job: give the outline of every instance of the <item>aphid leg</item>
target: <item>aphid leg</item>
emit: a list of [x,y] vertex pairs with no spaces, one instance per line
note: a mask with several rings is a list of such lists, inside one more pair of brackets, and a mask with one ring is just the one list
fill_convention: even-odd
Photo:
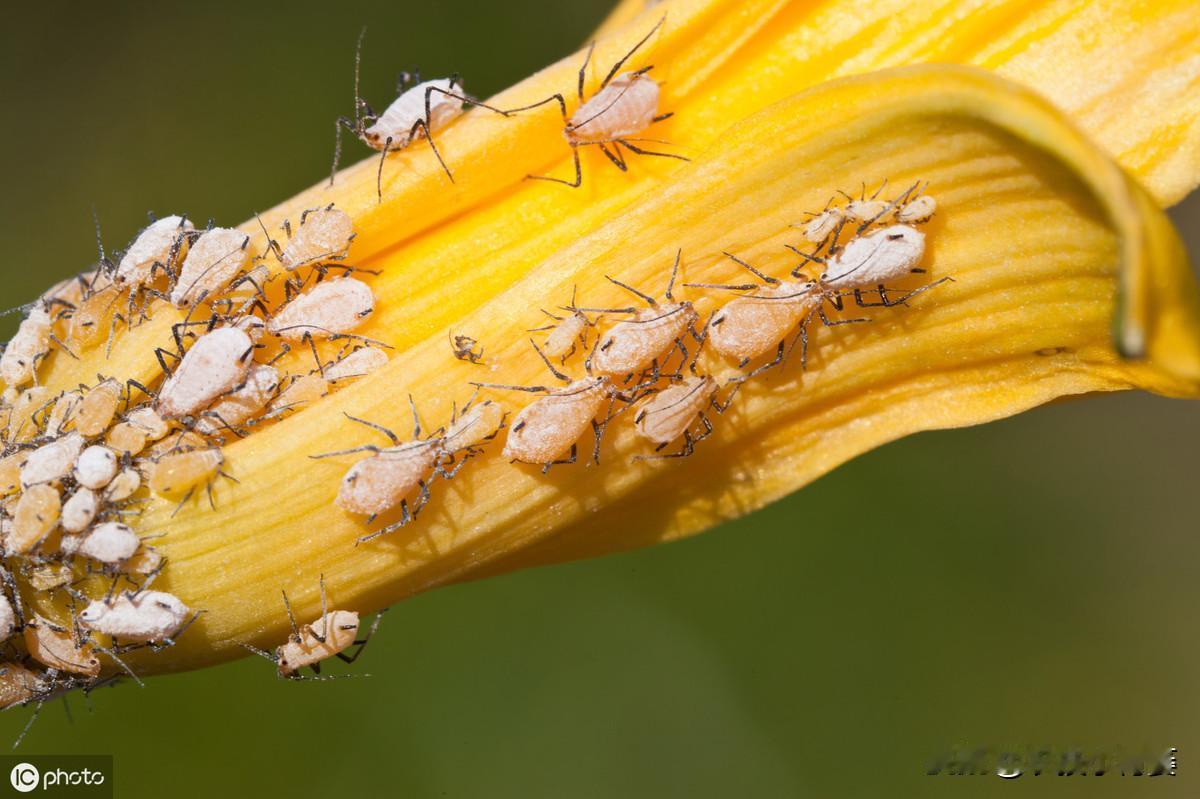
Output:
[[[382,204],[382,173],[384,164],[393,140],[391,136],[386,138],[381,152],[379,164],[377,172],[377,204]],[[441,160],[440,155],[438,155],[439,162]],[[434,148],[435,154],[437,153],[436,148]]]
[[361,654],[367,644],[375,634],[382,618],[383,614],[389,608],[384,608],[376,614],[371,626],[363,638],[355,640],[352,645],[358,647],[354,653],[349,655],[343,652],[336,653],[336,656],[344,662],[350,664],[354,663]]
[[641,155],[671,158],[684,161],[691,162],[690,158],[682,155],[651,150],[632,144],[629,139],[621,139],[613,140],[614,150],[617,145],[622,146],[636,154]]
[[144,688],[145,684],[135,672],[112,650],[97,643],[92,643],[93,648],[97,649],[107,655],[122,668],[125,672],[129,674],[138,686]]
[[422,131],[441,167],[452,184],[454,183],[453,175],[445,162],[433,140],[432,133],[427,122],[430,113],[430,98],[432,88],[426,91],[426,118],[417,120],[409,131],[408,139],[411,143],[418,131]]
[[529,341],[531,345],[537,353],[545,365],[556,378],[564,382],[569,383],[570,379],[569,377],[555,368],[547,357],[531,338]]
[[579,145],[571,144],[575,175],[574,181],[568,181],[564,179],[548,176],[539,176],[530,174],[526,175],[525,179],[541,180],[560,183],[573,188],[579,188],[582,183],[582,177],[581,164],[579,152]]
[[622,171],[627,171],[627,163],[621,155],[619,150],[614,145],[614,151],[610,151],[605,147],[603,142],[599,142],[596,146],[615,166]]
[[[544,464],[542,470],[543,475],[547,473],[553,465],[567,465],[575,463],[577,459],[577,444],[572,444],[569,457],[566,459],[554,461]],[[593,420],[593,425],[595,424]]]

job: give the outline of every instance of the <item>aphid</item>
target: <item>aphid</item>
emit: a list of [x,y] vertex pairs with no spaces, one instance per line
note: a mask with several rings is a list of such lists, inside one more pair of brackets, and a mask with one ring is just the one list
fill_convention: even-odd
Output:
[[[554,465],[575,463],[577,456],[577,442],[590,425],[594,433],[593,460],[598,463],[600,442],[605,427],[611,418],[611,406],[615,399],[627,400],[607,376],[597,376],[574,380],[556,370],[532,340],[531,344],[553,375],[567,385],[560,388],[473,383],[480,388],[496,388],[545,394],[518,412],[509,428],[503,455],[511,461],[542,465],[543,475]],[[610,410],[603,423],[597,423],[596,418],[607,400]]]
[[387,363],[388,359],[387,354],[379,349],[371,347],[359,347],[323,369],[323,378],[328,381],[335,381],[361,377],[369,374]]
[[6,540],[6,550],[11,554],[25,554],[49,534],[58,522],[61,509],[61,500],[58,490],[50,485],[45,483],[31,486],[23,492],[17,502],[13,517],[13,527]]
[[477,341],[469,336],[460,334],[456,335],[451,332],[450,337],[451,349],[456,359],[467,361],[473,364],[480,364],[483,354],[483,350],[481,346],[477,352],[475,348],[479,346]]
[[35,700],[41,685],[41,679],[39,674],[19,664],[11,662],[0,662],[0,709],[6,709],[28,703]]
[[924,222],[931,218],[936,209],[936,203],[933,197],[921,194],[913,198],[913,193],[918,191],[920,184],[915,183],[893,201],[879,200],[878,196],[886,185],[886,180],[869,199],[865,197],[865,187],[862,197],[856,199],[842,192],[848,201],[844,206],[833,206],[831,201],[822,212],[815,215],[802,226],[805,238],[811,242],[822,243],[837,235],[848,221],[860,223],[855,235],[861,234],[872,225],[881,222],[894,214],[895,220],[905,224]]
[[44,592],[63,587],[75,579],[75,574],[71,567],[63,563],[50,562],[36,565],[28,570],[27,577],[31,586],[37,591]]
[[478,447],[494,438],[498,431],[503,428],[507,413],[498,403],[488,400],[476,404],[473,397],[460,411],[456,412],[442,439],[441,448],[443,456],[452,459],[459,453],[464,453],[468,456],[479,453]]
[[160,270],[164,275],[172,276],[175,261],[194,227],[185,217],[172,215],[155,221],[141,231],[122,257],[113,276],[118,285],[128,285],[136,288],[152,282]]
[[99,445],[94,445],[85,449],[79,456],[75,464],[74,475],[77,482],[84,487],[98,490],[107,485],[115,476],[118,470],[118,462],[115,453],[109,448]]
[[584,86],[586,72],[594,47],[594,41],[579,71],[577,90],[580,106],[569,116],[563,95],[559,92],[537,103],[506,111],[511,114],[532,109],[553,102],[558,102],[564,122],[564,135],[572,151],[575,170],[574,182],[547,176],[527,175],[528,179],[547,180],[578,188],[582,182],[579,147],[594,145],[619,169],[626,172],[627,166],[621,147],[635,154],[674,158],[686,161],[691,160],[680,155],[649,150],[633,142],[656,141],[638,137],[652,124],[668,118],[673,114],[658,114],[659,84],[647,75],[653,66],[647,66],[635,71],[617,74],[621,68],[658,30],[664,22],[664,16],[642,40],[614,64],[602,82],[598,91],[585,101]]
[[109,566],[118,566],[134,555],[141,543],[136,534],[126,525],[116,522],[104,522],[94,526],[85,536],[72,536],[69,544],[65,536],[62,547],[65,554],[78,554]]
[[[705,375],[683,378],[679,384],[671,386],[652,395],[650,400],[640,409],[634,420],[636,432],[642,437],[656,444],[656,452],[682,436],[684,440],[683,448],[678,452],[665,455],[639,456],[635,459],[685,457],[691,455],[695,444],[712,434],[714,428],[704,412],[709,406],[721,413],[726,409],[715,400],[718,386],[713,377]],[[689,430],[697,419],[702,423],[703,431],[694,437]]]
[[28,441],[38,432],[38,427],[34,419],[35,414],[43,407],[48,400],[50,390],[43,386],[33,386],[22,391],[11,407],[7,432],[7,439],[10,444]]
[[227,327],[214,330],[201,336],[186,353],[173,374],[165,381],[154,403],[154,408],[164,420],[191,415],[210,404],[215,399],[238,385],[250,366],[253,343],[244,331]]
[[614,376],[633,375],[652,368],[656,379],[663,361],[677,348],[683,356],[680,369],[691,360],[684,338],[689,335],[699,342],[700,337],[693,327],[699,317],[690,301],[675,302],[672,294],[682,254],[677,253],[669,282],[664,296],[667,302],[660,304],[654,298],[610,277],[606,279],[639,297],[650,306],[645,309],[602,309],[607,313],[632,313],[632,318],[620,321],[600,337],[585,364],[589,373]]
[[242,383],[201,413],[195,428],[200,433],[210,435],[226,430],[236,430],[237,426],[245,422],[263,410],[274,395],[279,385],[280,377],[277,368],[267,365],[256,365],[251,367]]
[[52,331],[52,320],[44,303],[38,302],[30,310],[28,315],[20,324],[17,332],[5,347],[0,359],[0,376],[8,386],[18,387],[33,380],[38,363],[49,353]]
[[198,617],[199,613],[193,614],[188,606],[172,594],[153,590],[143,590],[136,593],[123,592],[111,598],[91,601],[77,617],[80,626],[121,640],[147,644],[173,645],[175,639]]
[[106,488],[104,494],[105,500],[111,503],[121,502],[133,495],[141,485],[141,476],[137,470],[132,468],[126,468],[121,471]]
[[57,482],[69,474],[85,443],[83,437],[76,432],[72,432],[40,447],[31,452],[21,469],[21,481],[23,488],[42,483]]
[[64,530],[70,533],[79,533],[87,529],[94,520],[98,512],[99,504],[96,493],[88,488],[80,487],[63,504],[61,510],[61,525]]
[[[0,592],[0,642],[6,642],[18,628],[18,619],[12,603],[7,596]],[[6,573],[5,576],[11,580],[11,576]]]
[[270,415],[278,415],[289,410],[294,410],[316,401],[327,394],[329,390],[328,382],[319,374],[300,375],[290,382],[271,402],[268,407]]
[[[421,439],[421,423],[411,396],[409,400],[414,420],[413,440],[402,443],[396,435],[386,428],[347,414],[347,418],[384,433],[392,442],[393,446],[386,448],[369,445],[311,456],[315,458],[333,457],[361,452],[372,452],[371,456],[355,463],[345,474],[340,484],[335,504],[348,512],[368,515],[369,519],[400,504],[404,523],[415,516],[429,499],[428,481],[439,461],[441,439],[440,434],[427,439]],[[411,510],[406,497],[418,491],[419,495]]]
[[359,93],[359,79],[362,45],[365,34],[365,27],[358,38],[355,60],[355,95],[354,118],[338,117],[335,126],[335,150],[329,185],[334,183],[340,158],[342,127],[349,131],[366,144],[381,153],[377,179],[377,197],[382,200],[381,180],[383,164],[389,152],[405,148],[422,136],[428,141],[435,156],[452,183],[453,176],[433,140],[433,133],[440,130],[463,113],[465,105],[478,106],[505,116],[509,113],[492,107],[462,93],[462,84],[457,76],[421,82],[419,73],[401,73],[397,85],[397,97],[380,115],[375,113]]
[[171,434],[155,444],[147,450],[146,457],[152,460],[158,459],[165,455],[187,452],[195,450],[208,448],[210,444],[204,437],[190,430],[182,430]]
[[83,400],[78,392],[63,392],[55,403],[46,423],[44,434],[49,437],[57,437],[63,433]]
[[350,332],[359,326],[374,311],[375,299],[370,287],[358,280],[346,277],[321,283],[309,291],[294,298],[277,313],[268,323],[268,332],[287,340],[300,340],[308,336],[328,336]]
[[587,330],[596,324],[577,308],[574,288],[573,290],[571,304],[562,308],[568,312],[568,316],[559,316],[544,310],[541,311],[555,323],[544,327],[533,329],[527,332],[550,331],[543,342],[542,350],[549,358],[558,358],[561,364],[576,351],[577,347],[587,349]]
[[170,295],[170,302],[177,307],[189,307],[215,295],[229,284],[250,260],[249,237],[240,231],[226,228],[213,228],[202,233],[190,247],[181,268],[179,277]]
[[0,459],[0,496],[6,496],[19,490],[21,486],[20,477],[21,469],[28,457],[28,451],[19,450]]
[[908,274],[917,266],[924,254],[925,246],[925,235],[913,227],[903,225],[893,225],[852,240],[826,263],[826,268],[818,280],[827,289],[854,289],[869,285],[883,284]]
[[68,337],[68,341],[84,349],[96,346],[105,338],[107,332],[111,334],[119,317],[113,310],[120,298],[121,288],[114,283],[105,269],[94,274],[71,315]]
[[147,437],[145,432],[141,427],[127,421],[111,426],[105,436],[105,442],[108,447],[119,453],[132,456],[140,453],[145,446]]
[[88,438],[100,435],[108,429],[116,413],[120,400],[120,384],[115,380],[110,378],[102,381],[87,391],[80,403],[75,414],[75,430]]
[[40,617],[35,617],[26,622],[23,629],[24,640],[30,657],[49,668],[95,677],[99,675],[101,664],[99,659],[91,647],[84,643],[78,643],[72,633]]
[[152,464],[149,479],[149,486],[151,491],[161,496],[186,502],[198,485],[205,482],[209,490],[211,504],[211,484],[220,470],[224,458],[219,448],[210,448],[162,456]]
[[345,212],[330,205],[324,208],[308,210],[301,214],[300,223],[293,236],[289,222],[285,221],[284,226],[289,236],[288,244],[280,251],[273,241],[273,247],[282,266],[289,272],[306,266],[325,267],[330,265],[342,266],[338,263],[346,257],[355,234],[351,217]]
[[[273,654],[244,643],[244,648],[275,663],[279,677],[290,679],[322,679],[300,676],[299,670],[309,666],[315,674],[320,675],[320,662],[335,656],[347,663],[353,663],[359,656],[377,629],[382,613],[377,614],[371,627],[364,639],[357,639],[359,616],[357,612],[340,610],[328,610],[324,585],[323,576],[320,581],[322,613],[314,623],[297,626],[286,592],[282,592],[292,631],[285,643],[277,648]],[[350,656],[344,652],[352,646],[358,646],[357,650]]]
[[127,423],[143,432],[147,440],[157,441],[165,437],[170,429],[168,424],[151,406],[143,405],[131,410],[126,416]]

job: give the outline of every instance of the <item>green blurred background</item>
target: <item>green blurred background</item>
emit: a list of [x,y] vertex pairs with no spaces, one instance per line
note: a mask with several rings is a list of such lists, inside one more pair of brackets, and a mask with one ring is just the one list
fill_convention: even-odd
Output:
[[[413,797],[912,796],[1195,796],[1200,790],[1199,646],[1191,621],[1200,602],[1200,552],[1196,516],[1200,406],[1129,393],[1055,405],[981,428],[919,435],[859,458],[782,503],[684,543],[441,590],[394,607],[359,666],[371,679],[295,684],[278,681],[261,659],[105,691],[71,701],[73,723],[59,704],[48,705],[21,749],[25,753],[114,753],[119,796],[327,795],[340,791]],[[328,170],[334,116],[351,111],[351,57],[359,26],[369,24],[363,79],[365,96],[385,105],[396,71],[419,64],[428,75],[460,71],[483,97],[572,51],[604,15],[604,0],[339,4],[306,0],[277,5],[236,3],[27,4],[5,8],[0,77],[6,123],[0,131],[0,229],[5,305],[15,304],[95,260],[90,210],[95,204],[110,247],[126,243],[152,209],[235,223],[316,181]],[[1180,777],[1170,778],[925,777],[925,764],[953,745],[1180,749]],[[1195,196],[1173,213],[1200,262],[1200,202]],[[29,711],[0,716],[0,744],[15,738]],[[351,141],[349,162],[367,153]]]

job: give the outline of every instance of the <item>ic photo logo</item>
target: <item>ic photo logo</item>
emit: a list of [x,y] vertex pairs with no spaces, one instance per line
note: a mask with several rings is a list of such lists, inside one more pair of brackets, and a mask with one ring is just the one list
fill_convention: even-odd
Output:
[[22,762],[13,766],[10,773],[10,783],[15,790],[22,793],[27,793],[37,789],[41,781],[39,770],[31,764]]
[[30,794],[46,798],[80,796],[95,799],[111,799],[113,792],[113,758],[109,755],[48,755],[44,756],[26,755],[21,757],[15,756],[0,756],[0,776],[7,769],[12,793],[4,788],[0,777],[0,795]]

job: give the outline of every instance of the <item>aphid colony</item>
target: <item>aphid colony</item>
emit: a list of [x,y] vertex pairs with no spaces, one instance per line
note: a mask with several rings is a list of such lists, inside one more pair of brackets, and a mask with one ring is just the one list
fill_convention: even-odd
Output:
[[[152,221],[117,259],[102,258],[96,269],[63,283],[35,301],[0,360],[0,372],[8,385],[0,401],[0,533],[5,567],[13,573],[0,604],[0,632],[10,660],[0,663],[0,690],[8,705],[40,702],[64,689],[99,684],[102,652],[123,669],[120,654],[135,646],[168,646],[197,615],[178,598],[148,588],[166,562],[149,535],[138,536],[128,524],[152,494],[183,504],[199,490],[209,494],[225,463],[221,445],[319,398],[343,383],[371,372],[387,361],[386,346],[352,333],[374,312],[375,296],[346,261],[354,235],[351,217],[331,205],[304,213],[295,228],[285,222],[286,244],[268,239],[264,254],[254,254],[246,233],[211,226],[201,231],[179,216]],[[54,393],[38,383],[39,367],[56,347],[69,356],[93,348],[151,317],[157,306],[170,304],[188,313],[171,331],[171,346],[155,351],[162,375],[146,383],[101,375],[92,384]],[[75,609],[65,627],[20,609],[48,604],[60,595]]]
[[[351,217],[330,204],[284,223],[285,244],[267,237],[261,253],[241,229],[196,226],[183,215],[155,219],[113,260],[103,254],[94,269],[60,283],[34,302],[0,359],[0,533],[3,561],[0,597],[0,708],[46,701],[76,687],[88,690],[131,672],[120,656],[134,648],[170,646],[201,613],[151,585],[166,563],[162,554],[127,523],[154,494],[182,505],[225,475],[223,445],[316,401],[344,382],[366,375],[386,364],[388,346],[355,333],[376,308],[369,278],[347,260],[355,232]],[[687,457],[715,429],[709,412],[724,413],[742,384],[783,363],[799,340],[804,365],[811,320],[830,326],[870,321],[865,318],[830,318],[851,296],[859,307],[898,305],[950,278],[905,291],[888,284],[920,268],[926,238],[918,227],[937,210],[934,200],[914,186],[891,200],[863,193],[827,207],[800,225],[810,249],[790,248],[803,259],[786,280],[772,277],[728,252],[756,281],[742,284],[683,284],[735,293],[704,322],[691,301],[675,297],[683,253],[678,253],[661,296],[608,277],[632,298],[624,307],[560,306],[528,342],[556,382],[532,386],[474,382],[475,393],[443,426],[425,434],[412,397],[413,433],[408,441],[370,420],[350,418],[386,437],[388,443],[314,454],[315,459],[364,453],[341,477],[335,504],[372,522],[383,513],[397,515],[358,540],[370,540],[412,522],[429,500],[435,479],[452,479],[505,429],[504,459],[548,469],[577,462],[579,442],[590,434],[595,464],[607,426],[629,411],[634,432],[654,449],[636,459]],[[659,112],[659,86],[647,66],[622,72],[625,65],[663,25],[663,19],[609,69],[592,94],[585,92],[591,48],[579,71],[573,113],[561,92],[522,108],[496,109],[465,94],[457,77],[430,81],[402,74],[396,100],[379,115],[358,95],[361,36],[356,54],[354,117],[338,119],[333,181],[344,127],[381,154],[376,189],[382,201],[382,168],[389,153],[425,138],[449,180],[455,177],[433,137],[471,105],[504,117],[556,104],[574,163],[574,180],[528,175],[577,187],[583,182],[579,148],[594,146],[624,172],[625,153],[688,159],[646,148],[645,130],[672,114]],[[39,367],[57,348],[68,358],[104,344],[107,352],[119,332],[143,324],[168,304],[186,314],[155,354],[161,372],[145,382],[108,375],[55,394],[38,382]],[[292,634],[272,652],[247,647],[276,663],[279,676],[290,678],[332,656],[353,661],[380,620],[360,639],[358,613],[328,608],[321,578],[321,617],[300,626],[283,594]],[[469,335],[449,333],[450,350],[456,359],[481,364],[485,347]],[[505,409],[502,391],[536,395],[514,414]],[[714,356],[737,365],[735,377],[719,379],[707,365]],[[70,617],[49,620],[34,609],[69,605]]]
[[[414,432],[410,440],[403,441],[393,432],[366,420],[349,417],[388,436],[390,446],[369,445],[312,456],[322,458],[369,452],[344,474],[335,502],[344,511],[365,516],[369,525],[379,515],[398,509],[398,519],[359,538],[362,543],[410,523],[430,499],[432,482],[451,478],[507,426],[502,454],[507,460],[549,468],[577,462],[579,439],[592,432],[592,461],[599,463],[601,441],[608,423],[632,408],[634,432],[654,446],[654,454],[636,455],[635,459],[687,457],[715,429],[708,412],[724,413],[744,383],[781,364],[799,341],[802,367],[807,364],[808,328],[815,318],[828,327],[871,321],[866,318],[831,318],[829,311],[844,311],[848,296],[861,308],[900,305],[951,278],[945,277],[914,289],[894,289],[889,284],[921,269],[926,235],[916,226],[932,218],[936,201],[913,186],[892,200],[852,200],[843,206],[828,205],[813,221],[836,218],[834,225],[805,224],[810,250],[789,246],[801,259],[786,281],[772,277],[732,254],[724,254],[755,277],[755,282],[740,284],[685,284],[695,288],[718,289],[736,294],[717,308],[703,326],[692,302],[674,297],[682,254],[678,252],[661,299],[608,276],[610,282],[637,299],[628,307],[580,307],[574,294],[561,315],[543,311],[554,323],[530,331],[545,335],[530,345],[559,385],[530,386],[472,382],[477,390],[526,392],[539,396],[509,418],[499,401],[472,399],[443,427],[424,438],[413,399]],[[744,370],[723,381],[704,369],[703,348]],[[450,347],[454,356],[465,361],[477,341],[451,336]],[[583,376],[573,377],[560,370],[577,350],[583,352]],[[805,276],[806,268],[820,269],[816,277]],[[661,452],[678,442],[675,452]]]

